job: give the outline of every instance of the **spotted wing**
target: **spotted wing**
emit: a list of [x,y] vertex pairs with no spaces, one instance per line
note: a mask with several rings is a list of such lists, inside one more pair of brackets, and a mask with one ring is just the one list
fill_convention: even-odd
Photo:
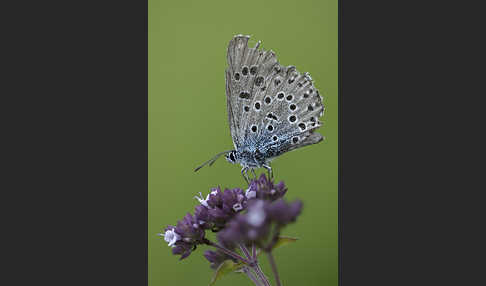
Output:
[[227,60],[228,66],[226,70],[226,83],[227,109],[231,135],[236,149],[242,146],[245,137],[247,125],[246,122],[249,116],[253,111],[251,107],[254,103],[259,91],[260,91],[275,65],[278,65],[275,55],[272,51],[266,51],[259,49],[260,41],[252,48],[248,47],[249,36],[237,35],[229,43],[227,51]]
[[283,67],[279,64],[273,51],[258,50],[260,42],[253,48],[247,48],[249,36],[236,36],[230,43],[228,50],[228,66],[226,77],[230,79],[230,97],[228,101],[228,113],[233,112],[234,123],[233,138],[236,146],[253,146],[263,151],[271,149],[274,156],[304,146],[317,143],[322,140],[322,135],[313,132],[322,125],[318,118],[323,114],[324,108],[320,94],[313,84],[312,79],[308,73],[299,73],[294,66]]

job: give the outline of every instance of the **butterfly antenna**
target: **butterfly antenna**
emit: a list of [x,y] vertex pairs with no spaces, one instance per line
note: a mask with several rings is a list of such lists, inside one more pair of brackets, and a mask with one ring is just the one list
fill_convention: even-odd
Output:
[[219,157],[232,151],[233,150],[228,150],[230,151],[225,151],[217,154],[212,158],[209,160],[205,162],[194,170],[196,172],[200,169],[206,165],[207,165],[211,166]]

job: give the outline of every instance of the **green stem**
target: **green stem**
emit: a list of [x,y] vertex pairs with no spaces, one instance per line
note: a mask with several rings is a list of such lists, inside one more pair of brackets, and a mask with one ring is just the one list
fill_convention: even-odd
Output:
[[256,286],[263,286],[262,282],[259,280],[258,279],[248,267],[243,267],[243,270],[246,275],[251,279]]
[[251,268],[256,274],[263,284],[265,286],[271,286],[271,285],[267,278],[264,274],[259,265],[258,262],[256,255],[252,256],[249,251],[244,244],[241,244],[239,245],[242,251],[248,258],[253,264],[251,267]]
[[262,282],[263,282],[264,286],[271,286],[271,285],[266,276],[265,276],[258,263],[253,267],[253,269]]
[[235,252],[232,251],[225,248],[224,247],[217,244],[208,240],[209,239],[205,239],[204,242],[206,244],[214,247],[220,250],[226,254],[236,259],[241,261],[251,267],[254,265],[254,262],[248,260],[244,258]]
[[267,255],[270,263],[271,265],[272,270],[275,277],[276,282],[277,286],[281,286],[282,285],[281,283],[277,269],[276,263],[273,256],[271,252],[266,252]]

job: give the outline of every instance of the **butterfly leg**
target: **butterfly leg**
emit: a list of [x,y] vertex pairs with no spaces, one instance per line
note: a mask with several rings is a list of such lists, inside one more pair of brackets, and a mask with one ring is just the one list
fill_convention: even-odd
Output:
[[266,170],[267,168],[268,174],[269,179],[273,179],[273,175],[272,166],[271,168],[270,164],[266,165],[263,165],[263,166]]
[[249,186],[249,181],[247,177],[248,176],[247,173],[247,169],[249,168],[244,167],[243,169],[242,167],[241,173],[243,177]]
[[258,179],[257,178],[257,176],[254,169],[252,168],[251,170],[254,177],[254,180]]

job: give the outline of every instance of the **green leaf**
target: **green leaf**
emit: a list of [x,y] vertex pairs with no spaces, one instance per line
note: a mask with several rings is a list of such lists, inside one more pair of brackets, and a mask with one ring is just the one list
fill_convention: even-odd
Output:
[[236,263],[231,260],[227,260],[222,263],[219,266],[216,270],[212,279],[209,285],[209,286],[214,285],[214,283],[222,277],[232,272],[237,271],[244,265],[241,263]]
[[279,237],[276,243],[273,248],[274,249],[290,243],[294,242],[298,240],[298,238],[296,238],[285,236],[279,236]]

